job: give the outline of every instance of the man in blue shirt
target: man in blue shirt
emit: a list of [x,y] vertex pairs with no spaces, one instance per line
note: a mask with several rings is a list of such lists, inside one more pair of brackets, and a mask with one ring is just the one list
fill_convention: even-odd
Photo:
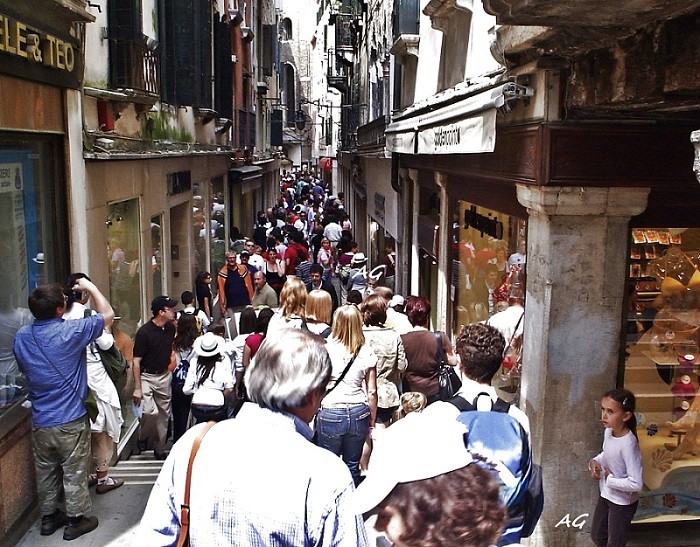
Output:
[[[90,293],[97,314],[78,320],[64,321],[62,317],[67,302],[60,283],[39,286],[28,297],[29,308],[35,319],[34,324],[22,327],[15,337],[13,348],[20,370],[26,375],[32,409],[34,456],[40,510],[42,514],[41,535],[51,535],[59,528],[67,524],[63,538],[70,541],[98,527],[98,518],[84,516],[91,506],[88,488],[88,478],[90,455],[90,426],[84,401],[87,394],[86,346],[111,327],[114,317],[112,306],[93,283],[84,277],[76,281],[72,291]],[[58,508],[62,489],[65,494],[66,514]]]

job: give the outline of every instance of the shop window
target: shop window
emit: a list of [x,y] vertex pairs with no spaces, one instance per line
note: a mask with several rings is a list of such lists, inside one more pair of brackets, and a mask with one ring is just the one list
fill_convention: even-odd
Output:
[[193,184],[193,224],[194,258],[196,274],[203,271],[209,271],[209,266],[206,244],[207,246],[206,231],[205,227],[207,222],[205,198],[202,193],[202,186],[198,181]]
[[698,392],[700,365],[700,352],[698,348],[700,317],[700,229],[653,229],[632,229],[628,284],[627,339],[624,386],[637,395],[638,433],[642,454],[644,486],[635,520],[644,521],[648,519],[669,520],[700,518],[700,396]]
[[152,280],[153,297],[164,294],[162,243],[162,231],[163,219],[162,215],[151,216],[151,246],[152,254],[150,268]]
[[107,223],[110,264],[110,301],[117,315],[121,317],[120,330],[131,336],[134,335],[142,318],[142,291],[140,260],[141,252],[139,210],[139,203],[137,199],[110,204]]
[[12,138],[0,135],[0,214],[3,221],[0,227],[0,282],[4,289],[0,298],[0,419],[10,408],[24,400],[27,392],[26,382],[15,361],[12,348],[15,333],[21,326],[31,323],[33,319],[27,307],[27,298],[30,292],[41,284],[63,280],[67,272],[68,243],[64,194],[60,164],[60,141],[51,139],[25,139],[13,134]]
[[454,208],[455,214],[453,219],[451,285],[453,321],[453,332],[457,336],[464,325],[486,321],[499,329],[504,336],[508,349],[503,369],[495,379],[497,386],[507,393],[516,393],[519,387],[525,295],[526,239],[526,221],[464,201],[458,201]]
[[[227,217],[225,201],[224,182],[223,177],[216,177],[210,181],[210,201],[211,205],[210,216],[211,250],[211,267],[210,271],[214,279],[216,279],[216,275],[225,263],[225,254],[228,248],[226,241],[226,229]],[[215,291],[215,283],[211,286]]]

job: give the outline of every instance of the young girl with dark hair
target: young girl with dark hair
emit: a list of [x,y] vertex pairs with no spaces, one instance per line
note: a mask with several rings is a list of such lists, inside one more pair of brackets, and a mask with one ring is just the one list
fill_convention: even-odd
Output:
[[192,397],[183,393],[185,382],[191,362],[193,362],[196,355],[193,348],[194,342],[200,333],[197,318],[191,314],[182,314],[178,321],[174,347],[176,362],[171,386],[172,390],[172,398],[171,402],[173,418],[173,439],[175,443],[187,429],[188,419]]
[[196,355],[189,368],[183,390],[185,394],[192,395],[191,412],[197,423],[212,420],[218,421],[226,418],[226,406],[225,401],[233,392],[234,382],[230,360],[224,352],[225,339],[210,333],[205,333],[196,340],[193,347]]
[[203,311],[211,321],[213,319],[212,308],[212,301],[211,283],[212,279],[211,274],[207,271],[202,271],[197,274],[195,281],[195,292],[197,304],[197,308]]
[[612,389],[604,395],[601,402],[601,417],[605,429],[603,451],[589,462],[588,467],[591,477],[599,482],[600,494],[591,525],[591,537],[596,546],[624,547],[629,526],[638,505],[639,493],[643,487],[642,472],[642,461],[636,429],[637,425],[635,414],[636,399],[633,393],[624,389]]

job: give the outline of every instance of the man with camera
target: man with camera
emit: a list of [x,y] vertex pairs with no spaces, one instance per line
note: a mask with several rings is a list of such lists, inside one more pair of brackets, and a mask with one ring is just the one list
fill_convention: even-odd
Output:
[[[41,535],[51,535],[59,528],[67,525],[63,536],[64,540],[72,540],[98,527],[98,518],[84,516],[91,506],[88,488],[88,478],[90,458],[90,427],[85,402],[88,391],[87,381],[86,346],[101,335],[105,327],[110,327],[115,316],[112,307],[95,285],[85,277],[75,281],[72,291],[87,291],[92,298],[97,314],[74,321],[63,321],[62,316],[66,307],[66,297],[60,284],[54,283],[37,287],[28,297],[28,306],[35,319],[34,324],[22,327],[14,339],[13,350],[20,369],[27,378],[32,409],[34,457],[40,511],[42,515]],[[66,514],[58,508],[61,495],[65,496]]]

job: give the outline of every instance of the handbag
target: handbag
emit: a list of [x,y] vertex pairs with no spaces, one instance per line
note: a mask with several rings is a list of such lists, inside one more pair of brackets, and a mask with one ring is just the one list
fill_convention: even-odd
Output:
[[457,393],[461,387],[462,383],[453,366],[449,365],[445,360],[445,355],[441,332],[436,332],[435,334],[438,350],[438,372],[439,394],[440,400],[445,401],[452,399]]
[[193,464],[204,437],[216,422],[210,420],[202,429],[194,441],[191,450],[187,470],[183,503],[181,505],[180,523],[181,525],[177,543],[177,547],[190,547],[189,529],[190,519],[190,499],[191,479]]
[[[113,383],[121,400],[123,397],[123,391],[126,385],[127,373],[128,364],[124,356],[114,342],[109,349],[104,350],[100,348],[98,344],[95,344],[97,348],[102,363],[109,377]],[[85,317],[90,317],[93,313],[87,308],[84,313]]]
[[60,377],[64,380],[71,389],[77,398],[83,402],[89,417],[92,422],[96,421],[99,413],[96,400],[92,391],[88,388],[86,396],[84,400],[82,399],[73,385],[58,368],[54,364],[46,354],[41,346],[38,342],[33,327],[31,328],[32,335],[37,346],[43,356]]

